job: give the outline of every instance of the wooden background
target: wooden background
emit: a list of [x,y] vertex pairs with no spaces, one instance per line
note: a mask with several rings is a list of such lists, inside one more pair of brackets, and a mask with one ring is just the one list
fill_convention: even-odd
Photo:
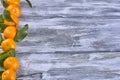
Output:
[[[21,63],[21,67],[17,73],[18,75],[18,79],[29,80],[120,80],[120,0],[31,0],[32,4],[33,4],[33,8],[30,8],[24,0],[22,0],[21,4],[22,10],[22,14],[20,18],[20,27],[27,23],[29,24],[29,33],[26,39],[25,38],[22,42],[18,43],[17,51],[16,53]],[[3,7],[0,7],[1,11]]]

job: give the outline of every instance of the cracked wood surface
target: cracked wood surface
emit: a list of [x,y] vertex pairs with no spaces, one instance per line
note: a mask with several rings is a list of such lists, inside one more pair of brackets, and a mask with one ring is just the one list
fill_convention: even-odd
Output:
[[[42,79],[45,80],[119,80],[120,78],[120,25],[120,0],[30,0],[33,4],[33,8],[29,8],[29,6],[22,0],[21,4],[22,8],[22,14],[20,18],[20,27],[27,23],[30,25],[29,32],[29,33],[26,39],[19,43],[18,42],[17,52],[17,56],[20,60],[21,64],[21,67],[17,73],[18,77],[18,79],[20,79],[27,80],[25,79],[38,80]],[[1,11],[0,12],[2,11],[2,7],[0,6]]]

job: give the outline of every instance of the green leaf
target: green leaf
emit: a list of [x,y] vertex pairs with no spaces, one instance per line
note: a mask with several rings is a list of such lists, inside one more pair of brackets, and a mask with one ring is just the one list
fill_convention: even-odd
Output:
[[3,33],[5,28],[8,26],[2,23],[0,23],[0,33]]
[[2,13],[0,16],[0,23],[4,23],[4,19]]
[[0,46],[3,40],[2,34],[0,34]]
[[16,50],[12,49],[6,52],[1,53],[0,56],[0,62],[7,58],[7,57],[14,56],[15,56],[15,51]]
[[6,58],[11,56],[15,57],[15,51],[16,50],[12,49],[6,52],[1,53],[0,56],[0,66],[3,66],[3,63]]
[[0,80],[2,80],[1,76],[2,76],[3,71],[1,71],[0,74]]
[[17,33],[15,37],[15,41],[18,42],[22,40],[27,36],[28,30],[28,24],[24,25],[24,27],[20,29]]
[[5,8],[9,5],[4,1],[6,0],[1,0],[1,2],[4,8]]
[[28,3],[31,8],[32,8],[32,4],[31,4],[30,0],[26,0],[27,4]]
[[12,17],[11,19],[10,12],[8,10],[4,10],[4,13],[3,13],[5,20],[13,22]]
[[0,66],[3,66],[3,61],[0,61]]
[[0,66],[0,72],[3,72],[5,69],[3,66]]

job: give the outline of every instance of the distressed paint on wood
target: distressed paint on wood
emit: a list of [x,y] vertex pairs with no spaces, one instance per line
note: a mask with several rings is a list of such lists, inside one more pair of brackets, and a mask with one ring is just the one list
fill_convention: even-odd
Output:
[[[46,53],[32,54],[28,53],[24,54],[18,54],[21,61],[21,66],[22,64],[20,71],[18,72],[18,76],[22,75],[33,74],[33,76],[37,76],[35,77],[30,76],[27,78],[35,79],[35,78],[39,80],[40,78],[41,77],[42,77],[43,80],[119,80],[120,78],[120,54],[119,52],[113,53],[114,52],[108,53],[104,53],[106,52],[100,53],[74,53],[75,52],[71,53],[51,53]],[[42,76],[40,75],[41,73],[42,71]],[[38,74],[35,74],[36,73]]]
[[[28,48],[24,51],[28,52],[29,50],[33,52],[47,52],[66,51],[76,51],[80,52],[93,51],[120,51],[119,49],[120,45],[120,29],[119,25],[120,19],[120,14],[119,5],[120,7],[119,1],[113,1],[104,0],[100,1],[96,0],[43,0],[35,1],[37,0],[31,0],[33,3],[33,7],[32,9],[30,8],[22,2],[21,5],[22,5],[23,11],[22,15],[20,19],[21,21],[21,25],[25,24],[26,23],[30,24],[30,28],[28,37],[24,41],[20,43],[18,48],[20,51],[26,47]],[[32,47],[27,47],[30,46]],[[40,48],[35,48],[38,47]]]
[[[38,80],[42,79],[45,80],[119,80],[120,78],[120,70],[119,66],[120,58],[120,52],[119,54],[120,48],[120,26],[119,28],[120,22],[120,0],[30,0],[33,4],[33,8],[32,9],[22,0],[21,4],[22,8],[22,14],[20,18],[20,27],[27,23],[30,25],[29,33],[27,38],[18,44],[17,51],[17,55],[21,62],[21,67],[19,71],[17,72],[18,76],[18,79],[22,79],[27,80],[25,79]],[[2,12],[2,6],[0,6],[1,11],[0,12]]]

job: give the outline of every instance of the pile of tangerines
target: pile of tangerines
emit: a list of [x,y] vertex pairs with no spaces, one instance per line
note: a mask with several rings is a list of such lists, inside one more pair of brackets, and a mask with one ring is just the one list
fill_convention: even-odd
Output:
[[[19,29],[18,28],[19,22],[19,18],[21,14],[20,0],[1,0],[2,4],[4,8],[4,10],[3,14],[0,15],[0,40],[1,48],[3,51],[4,52],[0,53],[0,80],[16,80],[16,71],[19,69],[20,65],[18,58],[15,56],[16,42],[18,42],[22,40],[26,37],[28,29],[28,25],[26,23],[23,28]],[[29,0],[26,0],[30,6],[31,6],[31,4]]]

